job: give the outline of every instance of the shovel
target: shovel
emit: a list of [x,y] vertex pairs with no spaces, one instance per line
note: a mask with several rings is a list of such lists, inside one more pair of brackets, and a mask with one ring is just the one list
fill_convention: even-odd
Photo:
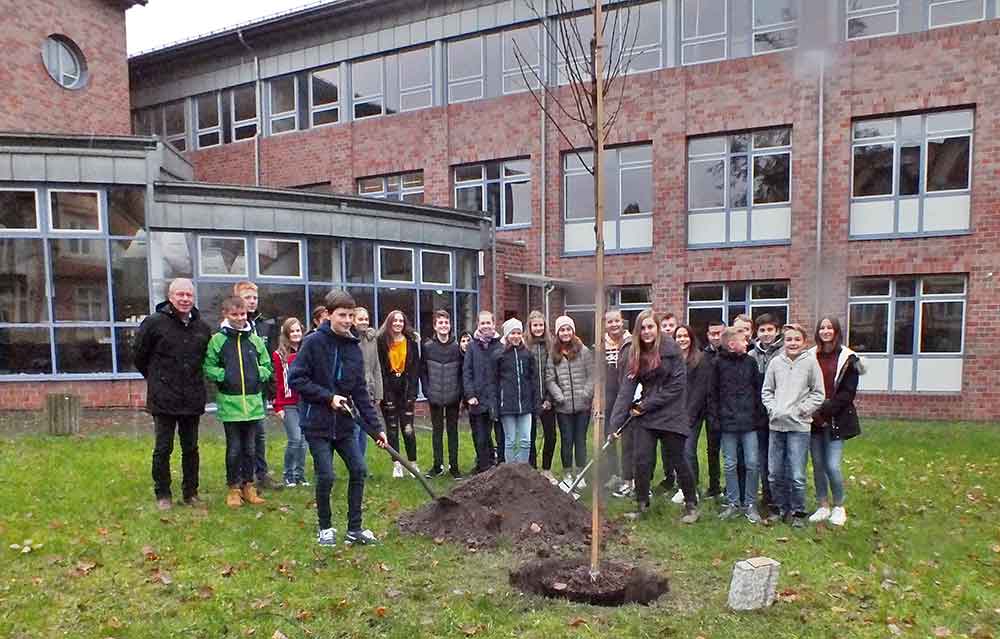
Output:
[[564,479],[558,483],[559,488],[565,492],[572,495],[575,500],[579,500],[581,495],[574,491],[592,465],[601,458],[607,449],[623,432],[629,425],[635,416],[630,411],[629,415],[619,428],[612,434],[607,437],[605,442],[588,463],[581,470],[573,482],[569,483]]

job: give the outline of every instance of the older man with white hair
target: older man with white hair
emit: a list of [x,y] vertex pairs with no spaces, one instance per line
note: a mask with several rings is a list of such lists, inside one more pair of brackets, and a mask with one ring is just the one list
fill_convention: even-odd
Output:
[[143,320],[133,341],[134,365],[147,381],[147,409],[153,417],[155,429],[155,443],[152,458],[152,475],[157,508],[168,511],[172,506],[170,463],[175,429],[180,440],[183,473],[182,486],[184,503],[193,506],[201,502],[198,496],[199,473],[198,428],[201,415],[205,412],[206,390],[202,374],[202,365],[212,330],[200,317],[198,309],[194,305],[194,286],[190,279],[178,278],[170,282],[167,300],[157,305],[154,313]]

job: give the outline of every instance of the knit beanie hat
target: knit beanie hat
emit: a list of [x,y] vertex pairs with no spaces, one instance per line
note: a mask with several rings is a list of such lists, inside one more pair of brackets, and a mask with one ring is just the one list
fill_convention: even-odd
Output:
[[523,324],[518,318],[511,318],[504,322],[502,326],[502,337],[505,344],[509,334],[515,330],[523,332]]
[[576,329],[574,320],[568,316],[563,315],[557,318],[555,322],[555,332],[558,333],[559,329],[563,326],[568,326],[572,329],[575,335]]

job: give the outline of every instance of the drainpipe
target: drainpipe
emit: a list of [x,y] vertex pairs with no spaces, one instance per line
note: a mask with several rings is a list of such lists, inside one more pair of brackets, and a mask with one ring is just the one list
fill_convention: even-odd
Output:
[[[547,218],[547,196],[547,119],[545,113],[547,106],[547,92],[543,86],[541,92],[540,126],[541,146],[540,193],[540,258],[541,262],[540,273],[544,278],[547,272],[547,230],[546,226]],[[540,53],[541,67],[545,72],[544,77],[548,79],[549,64],[547,55],[549,38],[545,35],[548,33],[545,23],[548,19],[548,0],[544,0],[542,8],[542,19],[543,23],[541,49]],[[549,291],[545,291],[545,317],[547,322],[549,316],[548,311],[548,297]]]
[[498,316],[497,303],[497,251],[496,224],[495,219],[490,215],[490,222],[491,260],[491,308],[495,318]]
[[819,85],[817,110],[818,116],[817,184],[816,223],[815,268],[814,301],[814,321],[818,321],[820,314],[820,293],[822,285],[822,271],[821,267],[822,253],[822,242],[824,167],[824,148],[825,126],[824,122],[825,106],[824,99],[825,77],[825,59],[820,58]]
[[254,137],[254,164],[255,186],[261,186],[261,156],[260,139],[264,120],[262,110],[262,103],[260,73],[260,64],[258,55],[248,44],[243,36],[242,29],[237,29],[237,36],[240,42],[247,51],[251,54],[253,59],[257,121],[256,133]]

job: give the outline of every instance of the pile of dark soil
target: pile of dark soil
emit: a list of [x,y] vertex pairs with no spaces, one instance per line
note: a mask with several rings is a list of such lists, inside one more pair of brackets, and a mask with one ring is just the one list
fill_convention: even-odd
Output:
[[492,547],[506,539],[514,545],[515,549],[535,552],[546,557],[550,551],[578,551],[591,542],[591,511],[545,479],[527,464],[502,464],[487,472],[474,476],[457,486],[447,495],[401,517],[398,525],[403,532],[461,543],[473,547]]
[[599,574],[595,580],[591,580],[589,563],[581,559],[556,559],[531,562],[510,573],[510,583],[523,591],[554,598],[563,598],[575,602],[606,606],[619,606],[630,603],[649,604],[668,591],[668,584],[666,579],[635,566],[612,562],[602,562]]

